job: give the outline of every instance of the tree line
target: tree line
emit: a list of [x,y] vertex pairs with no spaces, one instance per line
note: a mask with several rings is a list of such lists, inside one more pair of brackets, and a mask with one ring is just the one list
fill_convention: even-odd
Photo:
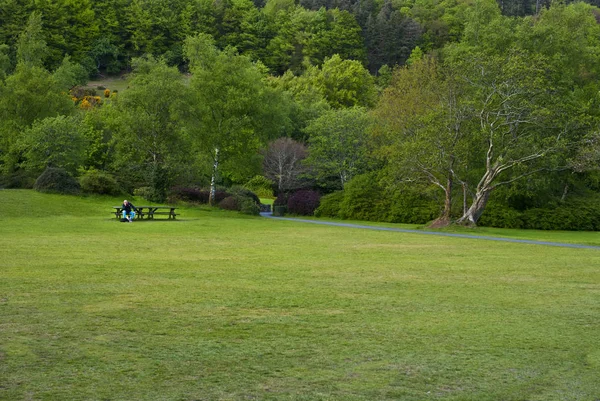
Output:
[[[599,9],[587,3],[537,4],[526,12],[507,11],[510,3],[490,0],[382,3],[366,12],[369,2],[324,4],[268,0],[264,5],[250,2],[151,2],[135,1],[36,3],[9,1],[11,23],[2,25],[0,52],[0,165],[4,186],[26,186],[47,167],[61,167],[78,177],[97,170],[115,175],[126,189],[149,188],[148,197],[163,200],[174,186],[202,186],[210,188],[212,200],[218,185],[242,184],[259,174],[268,178],[279,193],[309,187],[327,195],[322,204],[330,215],[400,221],[435,219],[435,224],[476,224],[492,210],[501,211],[504,226],[517,211],[567,205],[571,199],[598,199],[600,148],[598,125],[600,34]],[[72,93],[93,73],[121,70],[127,64],[131,70],[128,89],[84,109]],[[89,21],[71,36],[65,22],[59,35],[60,18],[47,27],[48,13],[63,11],[70,6],[70,19]],[[26,24],[17,34],[7,31],[29,12]],[[368,36],[369,29],[381,22],[378,35]]]
[[[52,71],[59,66],[65,54],[70,55],[73,61],[84,66],[89,75],[117,73],[131,66],[130,59],[148,54],[165,58],[168,64],[185,68],[183,39],[201,33],[211,34],[220,50],[230,45],[254,61],[260,60],[272,74],[280,75],[289,70],[298,73],[302,71],[305,58],[317,66],[334,53],[345,59],[359,60],[374,75],[383,66],[403,65],[416,45],[425,52],[441,48],[448,43],[458,41],[464,29],[465,14],[475,3],[470,0],[302,0],[298,1],[286,0],[109,0],[97,1],[3,0],[0,9],[0,43],[7,45],[13,69],[16,62],[17,39],[32,12],[39,12],[42,17],[44,36],[48,47],[44,65]],[[498,7],[505,16],[537,15],[550,5],[550,0],[498,0]],[[589,0],[591,4],[598,5],[596,0]]]

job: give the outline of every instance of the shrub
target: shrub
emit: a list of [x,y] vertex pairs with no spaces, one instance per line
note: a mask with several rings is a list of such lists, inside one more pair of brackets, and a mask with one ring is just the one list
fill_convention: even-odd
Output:
[[104,89],[104,96],[105,98],[109,98],[111,93],[110,89]]
[[287,209],[290,213],[294,214],[303,215],[313,215],[316,209],[318,208],[320,199],[320,195],[318,192],[311,190],[301,190],[296,192],[289,197],[287,205]]
[[152,195],[153,190],[152,187],[146,186],[145,187],[141,187],[134,189],[133,194],[137,197],[141,197],[147,199],[149,199]]
[[86,193],[90,193],[112,195],[118,195],[121,191],[114,177],[108,173],[96,170],[90,170],[83,175],[80,179],[81,190]]
[[379,185],[379,181],[377,175],[373,173],[369,173],[356,176],[349,182],[345,186],[343,199],[340,203],[339,212],[339,217],[346,219],[351,219],[373,221],[387,221],[391,204],[389,197],[386,198],[383,188]]
[[22,169],[18,169],[17,171],[10,173],[6,175],[0,175],[0,188],[26,188],[30,189],[33,188],[36,178],[31,171],[27,171]]
[[505,228],[524,228],[525,224],[522,217],[522,213],[499,202],[489,202],[479,220],[477,224],[483,226]]
[[273,209],[273,216],[280,216],[278,217],[284,216],[287,211],[287,206],[280,205],[278,206],[274,206]]
[[239,198],[248,198],[255,202],[258,205],[260,205],[260,199],[255,193],[248,189],[244,187],[240,186],[232,186],[229,190],[229,192],[233,195],[238,197]]
[[257,175],[245,184],[244,187],[255,193],[257,196],[265,198],[273,198],[273,182],[267,178],[263,177],[264,176]]
[[233,195],[226,191],[221,189],[217,189],[215,192],[215,198],[214,200],[216,204],[218,204],[225,199]]
[[563,202],[550,203],[543,207],[530,208],[521,212],[512,208],[500,201],[490,201],[480,219],[477,225],[507,228],[518,228],[548,230],[600,230],[600,196],[588,194],[579,198],[573,198]]
[[239,207],[240,212],[251,215],[259,215],[260,213],[260,206],[253,201],[253,200],[249,198],[245,198],[241,203]]
[[219,207],[228,210],[236,210],[246,214],[257,215],[260,213],[260,201],[256,195],[251,191],[243,187],[235,186],[228,191],[232,194],[218,203]]
[[437,218],[440,214],[440,203],[430,196],[427,196],[427,192],[421,188],[410,186],[401,186],[394,194],[390,195],[391,204],[387,213],[387,221],[396,223],[419,224],[424,224]]
[[218,206],[223,209],[228,210],[240,210],[237,197],[235,196],[230,196],[226,198],[219,202]]
[[210,192],[206,190],[201,190],[196,188],[180,187],[175,187],[170,190],[171,198],[178,200],[190,202],[195,202],[203,204],[208,204]]
[[287,208],[287,203],[289,198],[289,194],[281,192],[274,201],[273,206],[286,206]]
[[525,228],[548,230],[600,230],[600,207],[597,200],[593,202],[586,201],[582,199],[563,203],[547,208],[537,208],[529,209],[523,212],[522,217],[525,224]]
[[61,168],[51,168],[49,167],[38,177],[34,185],[34,189],[40,192],[67,194],[78,194],[80,190],[80,183],[65,170]]
[[320,204],[315,212],[315,216],[320,217],[325,217],[338,218],[340,211],[340,205],[344,198],[344,191],[337,191],[330,194],[323,196],[320,200]]

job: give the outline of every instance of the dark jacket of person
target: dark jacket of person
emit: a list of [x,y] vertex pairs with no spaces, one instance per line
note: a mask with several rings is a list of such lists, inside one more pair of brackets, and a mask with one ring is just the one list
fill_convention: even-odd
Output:
[[122,208],[128,214],[130,214],[132,209],[135,210],[136,210],[136,207],[130,202],[126,203],[128,204],[123,203]]

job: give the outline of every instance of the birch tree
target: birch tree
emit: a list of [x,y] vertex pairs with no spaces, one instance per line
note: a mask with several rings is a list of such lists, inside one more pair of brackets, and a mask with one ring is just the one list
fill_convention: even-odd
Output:
[[216,186],[223,163],[233,158],[242,163],[249,161],[269,139],[277,136],[285,128],[287,116],[286,104],[280,93],[266,84],[266,73],[260,64],[255,64],[248,57],[238,54],[234,48],[227,48],[222,51],[217,50],[210,35],[200,34],[186,40],[184,47],[186,56],[189,61],[192,74],[190,81],[194,106],[191,118],[192,123],[190,131],[199,153],[208,156],[212,159],[212,166],[209,203],[213,204]]

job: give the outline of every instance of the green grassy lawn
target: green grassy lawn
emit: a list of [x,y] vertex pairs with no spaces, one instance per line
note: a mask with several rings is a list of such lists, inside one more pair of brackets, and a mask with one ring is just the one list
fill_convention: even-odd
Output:
[[[40,194],[30,191],[0,190],[0,400],[514,400],[599,400],[600,389],[600,251],[321,226],[247,216],[206,208],[182,208],[177,221],[139,221],[132,224],[117,222],[110,210],[123,199],[99,197],[82,198]],[[596,241],[595,233],[559,233],[565,241]]]
[[94,89],[97,91],[98,95],[103,96],[103,90],[97,88],[100,86],[109,89],[112,91],[117,90],[118,92],[122,92],[127,89],[129,82],[126,76],[116,76],[114,77],[109,77],[101,79],[90,81],[84,86],[87,88]]

